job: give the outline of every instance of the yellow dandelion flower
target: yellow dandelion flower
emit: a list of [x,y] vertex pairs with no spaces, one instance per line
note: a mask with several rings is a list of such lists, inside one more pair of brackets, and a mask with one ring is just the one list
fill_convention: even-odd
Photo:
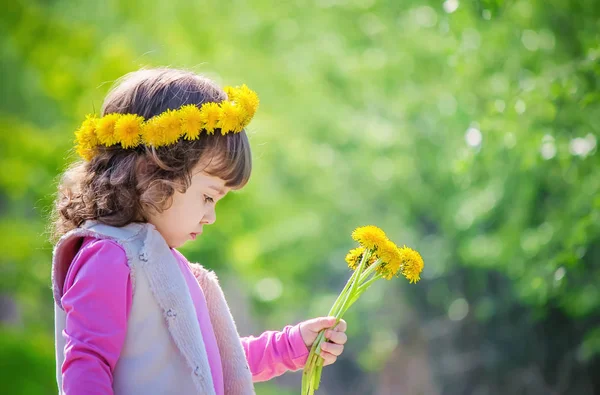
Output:
[[137,147],[141,141],[140,137],[142,126],[144,119],[143,117],[133,114],[125,114],[118,119],[114,127],[114,135],[123,148],[125,149]]
[[165,144],[165,140],[164,131],[158,123],[158,117],[154,117],[143,124],[141,132],[143,143],[149,146],[157,147],[161,146]]
[[98,120],[96,127],[96,132],[98,139],[102,145],[111,146],[117,144],[119,141],[115,134],[115,126],[117,122],[120,118],[122,114],[116,113],[112,113],[105,116]]
[[375,226],[370,225],[368,226],[360,227],[355,229],[352,233],[352,238],[366,248],[373,250],[379,246],[384,244],[388,240],[384,232],[379,228]]
[[243,110],[242,128],[247,126],[251,120],[254,116],[258,108],[259,104],[259,100],[258,95],[244,84],[236,90],[235,97],[235,102],[240,105]]
[[352,270],[356,270],[357,269],[360,262],[365,251],[365,247],[359,247],[353,249],[349,251],[345,259],[348,264],[348,265]]
[[76,151],[79,156],[87,161],[91,161],[94,157],[98,151],[94,148],[85,148],[81,146],[77,146]]
[[192,104],[181,107],[179,111],[181,115],[182,125],[182,130],[185,134],[185,139],[190,140],[194,140],[198,138],[201,131],[203,125],[201,113],[199,108],[195,105]]
[[180,114],[176,111],[167,110],[167,111],[149,120],[143,128],[142,133],[143,141],[147,144],[156,147],[166,146],[174,143],[182,136],[181,121]]
[[223,88],[228,97],[227,101],[236,101],[237,94],[238,90],[238,88],[230,86],[227,86]]
[[180,138],[182,134],[181,121],[181,117],[178,111],[167,110],[167,111],[160,115],[159,124],[164,130],[165,145],[170,145],[176,142]]
[[76,140],[77,144],[83,147],[92,148],[98,145],[98,139],[96,133],[96,126],[98,119],[93,115],[87,115],[85,120],[82,124],[80,128],[75,132]]
[[96,128],[97,118],[92,115],[88,115],[82,125],[75,133],[77,146],[76,149],[77,153],[83,158],[87,160],[91,160],[95,154],[96,148],[99,143],[96,133]]
[[382,264],[377,268],[377,272],[381,274],[384,278],[389,280],[394,276],[398,274],[401,268],[402,260],[398,248],[394,242],[387,240],[379,246],[375,253],[381,260]]
[[417,283],[420,279],[420,274],[422,271],[424,266],[424,262],[420,254],[416,251],[408,247],[404,246],[398,249],[400,257],[401,263],[401,271],[404,276],[408,279],[410,283]]
[[[358,267],[366,250],[364,247],[359,247],[349,251],[345,259],[349,266],[352,270],[356,270]],[[367,262],[366,261],[365,268],[366,268],[372,265],[378,258],[372,254]]]
[[218,124],[222,114],[222,110],[218,103],[211,102],[203,104],[200,110],[203,129],[205,129],[207,133],[212,134],[214,133],[214,131]]
[[219,128],[220,128],[223,135],[229,132],[239,133],[243,128],[242,123],[243,114],[240,106],[228,101],[223,101],[220,105],[222,112],[221,117],[217,126]]

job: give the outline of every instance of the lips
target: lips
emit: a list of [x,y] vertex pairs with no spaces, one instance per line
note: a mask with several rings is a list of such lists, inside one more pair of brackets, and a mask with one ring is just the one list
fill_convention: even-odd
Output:
[[190,233],[190,236],[192,240],[195,240],[197,236],[201,234],[201,232],[197,232],[199,233]]

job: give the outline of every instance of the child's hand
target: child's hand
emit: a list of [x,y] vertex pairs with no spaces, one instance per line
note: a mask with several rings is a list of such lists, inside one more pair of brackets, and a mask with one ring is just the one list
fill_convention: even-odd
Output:
[[[321,344],[322,351],[320,355],[324,360],[324,366],[329,365],[335,362],[338,356],[342,354],[347,338],[346,332],[347,325],[344,320],[341,320],[336,327],[325,331],[325,337],[328,341]],[[312,346],[319,333],[322,329],[334,327],[336,320],[334,317],[320,317],[305,321],[300,324],[300,332],[305,345],[309,348]]]

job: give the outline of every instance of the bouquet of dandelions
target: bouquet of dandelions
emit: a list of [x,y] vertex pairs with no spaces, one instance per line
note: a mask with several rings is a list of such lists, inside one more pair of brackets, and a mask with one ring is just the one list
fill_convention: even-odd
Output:
[[[346,261],[350,268],[354,271],[350,278],[334,303],[328,315],[336,317],[338,323],[350,306],[355,303],[364,292],[376,281],[382,278],[389,279],[401,274],[411,283],[415,283],[420,280],[420,274],[424,265],[423,259],[418,252],[405,246],[400,248],[386,237],[385,233],[379,228],[375,226],[366,226],[355,229],[352,234],[352,238],[359,243],[360,247],[350,250],[346,257]],[[319,334],[312,346],[302,377],[302,395],[313,395],[314,391],[318,389],[324,360],[320,356],[321,345],[324,340],[324,329]]]

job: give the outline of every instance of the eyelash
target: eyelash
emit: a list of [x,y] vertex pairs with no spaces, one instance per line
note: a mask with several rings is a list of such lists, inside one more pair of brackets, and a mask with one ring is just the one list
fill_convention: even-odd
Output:
[[205,195],[204,194],[204,199],[205,203],[210,203],[214,202],[214,199],[212,197]]

